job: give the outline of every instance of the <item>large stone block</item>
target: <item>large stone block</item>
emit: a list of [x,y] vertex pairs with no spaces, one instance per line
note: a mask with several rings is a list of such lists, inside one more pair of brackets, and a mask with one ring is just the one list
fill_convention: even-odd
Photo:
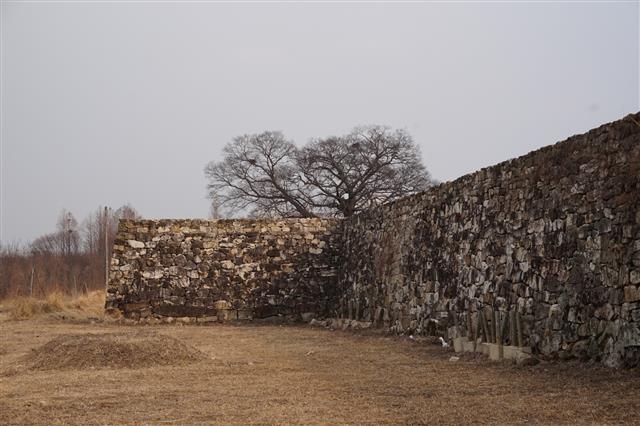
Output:
[[638,287],[634,285],[629,285],[631,286],[625,286],[624,289],[624,302],[633,302],[640,301],[640,291]]

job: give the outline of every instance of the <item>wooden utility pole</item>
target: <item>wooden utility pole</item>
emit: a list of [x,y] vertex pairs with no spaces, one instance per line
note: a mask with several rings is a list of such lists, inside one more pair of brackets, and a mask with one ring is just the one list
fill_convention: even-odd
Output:
[[33,297],[33,288],[34,274],[34,270],[35,268],[32,264],[30,279],[30,296]]
[[106,205],[104,208],[104,241],[105,263],[105,291],[108,287],[109,273],[109,266],[108,243],[108,208]]

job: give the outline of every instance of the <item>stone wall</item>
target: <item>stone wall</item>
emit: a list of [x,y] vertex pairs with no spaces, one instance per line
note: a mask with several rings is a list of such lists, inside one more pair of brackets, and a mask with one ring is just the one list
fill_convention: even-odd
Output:
[[343,317],[368,322],[399,332],[433,334],[464,335],[474,342],[478,339],[529,348],[541,356],[567,358],[598,359],[611,366],[639,365],[640,356],[640,113],[591,131],[433,188],[424,193],[367,211],[343,222],[339,290],[341,294],[338,310]]
[[218,300],[230,303],[239,315],[263,317],[279,314],[299,317],[302,313],[342,317],[342,323],[372,324],[394,332],[446,336],[475,350],[478,342],[496,343],[500,353],[523,348],[543,357],[593,359],[611,366],[640,365],[640,113],[586,133],[440,185],[425,192],[368,211],[340,222],[320,219],[266,220],[196,220],[122,221],[114,248],[106,307],[119,309],[130,317],[215,315]]
[[315,219],[293,219],[289,220],[153,220],[121,221],[114,246],[107,297],[107,308],[118,308],[127,316],[135,319],[153,316],[188,317],[212,316],[216,314],[216,302],[222,300],[230,304],[235,314],[262,317],[280,314],[293,315],[309,312],[322,315],[327,314],[329,307],[335,304],[336,258],[334,236],[335,221]]

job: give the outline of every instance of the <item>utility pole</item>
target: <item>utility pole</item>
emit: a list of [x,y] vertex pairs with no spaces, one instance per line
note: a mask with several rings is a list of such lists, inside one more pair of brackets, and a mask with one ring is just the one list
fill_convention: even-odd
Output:
[[108,286],[109,274],[109,266],[108,243],[108,208],[106,205],[104,208],[104,235],[105,269],[105,292]]
[[[67,288],[71,286],[71,282],[73,278],[73,261],[71,257],[72,251],[72,231],[73,233],[72,226],[72,216],[71,212],[67,212],[67,245],[66,262],[68,269],[68,277]],[[75,297],[75,292],[73,296]]]
[[72,251],[72,235],[73,231],[72,226],[72,216],[71,212],[68,212],[67,215],[67,255],[70,255]]
[[34,270],[35,268],[32,264],[30,279],[30,296],[33,297],[33,288],[34,274]]

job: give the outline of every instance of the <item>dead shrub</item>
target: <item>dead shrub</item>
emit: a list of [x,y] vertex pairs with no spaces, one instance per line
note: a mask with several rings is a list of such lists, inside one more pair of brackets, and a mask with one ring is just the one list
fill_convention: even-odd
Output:
[[50,293],[46,298],[42,299],[31,297],[18,296],[4,301],[3,306],[8,312],[10,318],[16,320],[22,320],[40,317],[45,317],[51,319],[62,319],[79,320],[100,319],[104,317],[104,308],[105,298],[104,291],[93,291],[75,298],[66,296],[59,292]]

